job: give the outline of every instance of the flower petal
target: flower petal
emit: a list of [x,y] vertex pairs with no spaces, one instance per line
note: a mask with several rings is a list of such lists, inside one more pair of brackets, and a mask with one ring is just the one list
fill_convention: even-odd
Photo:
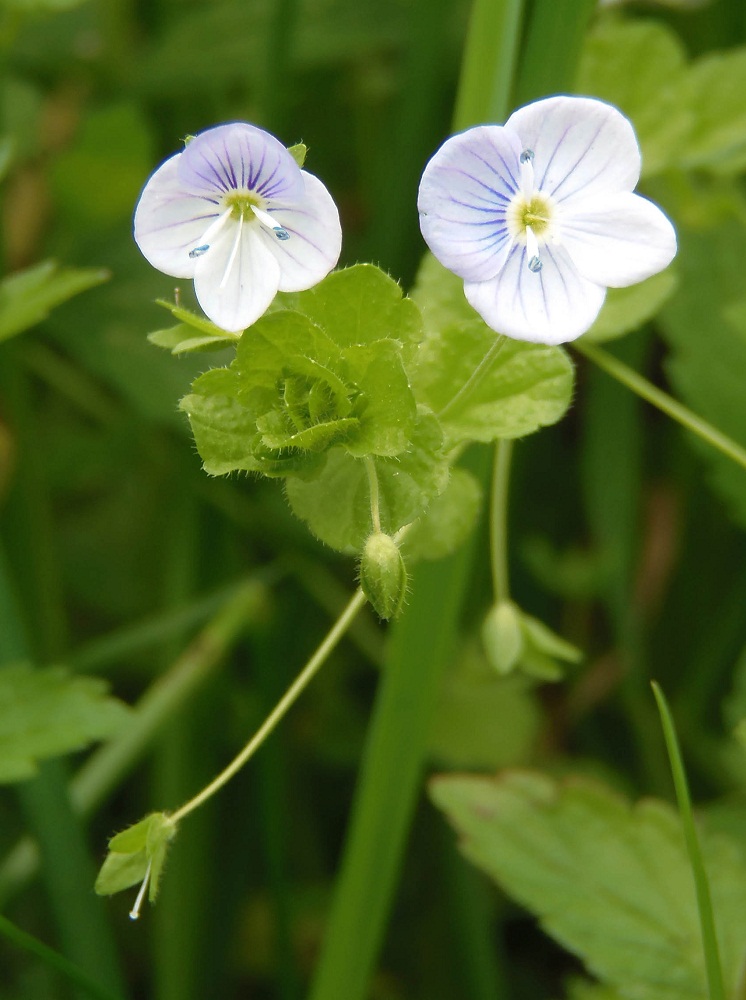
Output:
[[625,193],[582,201],[573,207],[572,213],[563,214],[560,225],[560,239],[580,273],[591,281],[612,287],[624,287],[643,280],[667,267],[675,255],[677,248],[676,234],[670,221],[658,207],[638,194]]
[[558,96],[538,101],[514,112],[505,125],[519,135],[522,148],[532,150],[536,188],[561,203],[580,195],[584,197],[632,190],[639,179],[641,163],[640,151],[631,123],[615,108],[604,102],[590,98]]
[[281,271],[279,289],[283,291],[298,291],[310,288],[328,274],[337,263],[341,250],[342,232],[337,208],[330,194],[322,182],[312,174],[302,170],[304,189],[301,202],[293,205],[275,201],[268,207],[268,214],[288,232],[289,239],[279,241],[265,232],[266,237],[273,240],[272,250],[279,263]]
[[499,275],[494,280],[477,283],[466,282],[464,289],[466,298],[493,330],[517,339],[548,344],[559,344],[575,339],[589,329],[598,314],[605,297],[605,288],[581,276],[563,248],[546,244],[541,249],[542,269],[536,273],[528,269],[526,246],[516,245]]
[[425,168],[419,188],[418,205],[422,234],[432,252],[445,267],[468,281],[484,281],[497,275],[510,252],[512,241],[506,221],[506,210],[519,185],[519,157],[521,146],[515,134],[502,126],[478,126],[449,138],[434,155]]
[[266,244],[257,222],[241,225],[233,219],[219,234],[207,253],[197,259],[194,278],[196,296],[206,315],[221,328],[231,332],[238,332],[253,324],[267,309],[278,290],[280,269],[278,261]]
[[218,205],[185,190],[178,176],[178,164],[182,153],[173,156],[160,166],[149,179],[140,197],[134,216],[134,238],[144,256],[157,269],[174,277],[189,278],[194,276],[196,260],[189,257],[189,251],[200,245],[202,235],[219,215]]
[[300,169],[291,155],[279,140],[266,131],[245,123],[230,123],[201,132],[186,145],[179,164],[179,175],[185,188],[217,199],[232,191],[249,191],[258,194],[267,201],[279,198],[292,201],[302,197],[303,185]]

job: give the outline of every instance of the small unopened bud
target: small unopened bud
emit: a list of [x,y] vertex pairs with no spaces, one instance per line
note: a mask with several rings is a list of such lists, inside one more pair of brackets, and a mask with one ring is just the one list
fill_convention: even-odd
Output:
[[401,611],[405,599],[407,583],[407,573],[401,553],[393,538],[383,532],[375,532],[367,540],[361,557],[359,578],[362,589],[371,604],[381,618],[387,620],[394,617]]
[[501,675],[507,675],[516,667],[523,651],[524,642],[519,611],[511,601],[503,601],[492,606],[484,620],[482,627],[482,641],[488,660],[493,668]]

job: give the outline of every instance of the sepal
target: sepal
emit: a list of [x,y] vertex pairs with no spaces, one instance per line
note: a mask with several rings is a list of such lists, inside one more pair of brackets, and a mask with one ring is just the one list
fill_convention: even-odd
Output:
[[139,914],[138,905],[146,889],[151,904],[156,900],[168,846],[175,835],[177,828],[165,813],[155,812],[113,837],[109,843],[109,851],[96,880],[94,888],[97,895],[111,895],[142,882],[141,894],[130,915],[135,920]]

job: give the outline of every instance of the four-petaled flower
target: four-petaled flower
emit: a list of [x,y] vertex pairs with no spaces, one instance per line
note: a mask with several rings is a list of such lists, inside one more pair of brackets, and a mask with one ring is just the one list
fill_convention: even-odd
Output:
[[148,180],[135,211],[134,237],[143,254],[158,269],[177,278],[193,278],[197,299],[209,318],[220,327],[233,333],[247,328],[265,312],[278,291],[302,291],[321,281],[337,263],[341,247],[341,230],[337,209],[327,189],[316,177],[300,168],[289,151],[272,135],[250,124],[232,123],[209,129],[190,140],[183,151],[164,162]]
[[640,176],[641,156],[631,123],[615,108],[596,99],[558,96],[536,102],[514,112],[504,126],[481,125],[449,138],[426,166],[420,185],[418,203],[422,233],[432,252],[445,266],[465,280],[465,297],[491,328],[514,338],[552,344],[573,340],[589,329],[603,304],[607,287],[624,287],[640,281],[665,268],[676,254],[676,235],[670,222],[655,204],[632,192]]

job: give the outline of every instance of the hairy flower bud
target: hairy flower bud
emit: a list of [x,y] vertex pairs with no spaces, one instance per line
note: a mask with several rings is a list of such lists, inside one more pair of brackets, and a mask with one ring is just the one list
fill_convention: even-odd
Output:
[[521,625],[520,612],[511,601],[503,601],[493,605],[484,620],[482,627],[482,641],[490,665],[501,675],[507,675],[517,666],[524,648],[524,642]]
[[407,571],[400,551],[392,537],[380,531],[370,535],[365,544],[361,558],[359,576],[361,587],[369,601],[381,618],[387,620],[396,616],[401,611],[405,599],[407,584]]

